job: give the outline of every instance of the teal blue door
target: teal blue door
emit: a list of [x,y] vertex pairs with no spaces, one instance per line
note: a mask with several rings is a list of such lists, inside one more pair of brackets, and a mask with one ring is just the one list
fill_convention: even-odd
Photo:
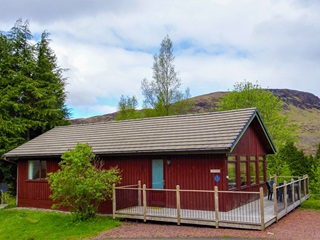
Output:
[[164,189],[164,169],[163,160],[161,159],[154,159],[156,160],[152,160],[152,189],[160,189],[158,190],[151,191],[151,195],[150,204],[153,206],[165,206],[165,191],[161,191],[161,189]]
[[162,189],[164,188],[163,167],[163,160],[152,160],[152,188],[155,189]]

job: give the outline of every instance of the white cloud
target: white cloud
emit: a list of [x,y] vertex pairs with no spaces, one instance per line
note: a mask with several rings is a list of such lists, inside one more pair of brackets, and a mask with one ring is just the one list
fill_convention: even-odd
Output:
[[142,101],[140,86],[143,77],[152,78],[153,54],[157,51],[164,36],[168,33],[174,44],[176,59],[176,70],[180,72],[184,88],[189,86],[193,95],[203,94],[215,91],[232,89],[235,82],[245,79],[254,82],[258,80],[262,87],[277,88],[287,88],[308,91],[320,96],[319,80],[320,76],[319,64],[320,52],[320,2],[315,0],[290,0],[286,1],[268,0],[226,0],[222,1],[206,0],[188,0],[130,1],[120,0],[66,1],[14,0],[1,5],[0,14],[2,19],[0,26],[0,30],[8,30],[19,16],[30,20],[31,31],[39,33],[45,29],[52,34],[52,46],[58,57],[60,65],[64,68],[69,68],[68,77],[68,105],[75,109],[84,109],[88,113],[101,114],[115,110],[117,100],[122,94],[131,96],[135,95]]

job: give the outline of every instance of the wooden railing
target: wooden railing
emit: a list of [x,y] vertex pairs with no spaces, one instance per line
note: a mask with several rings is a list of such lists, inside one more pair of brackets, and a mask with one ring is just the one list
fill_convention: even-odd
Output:
[[273,191],[274,213],[276,217],[276,220],[278,220],[301,204],[304,201],[309,198],[309,179],[307,175],[302,177],[296,177],[295,181],[293,177],[289,183],[285,179],[280,184],[279,179],[289,178],[287,177],[277,177],[274,179],[278,180],[273,185]]
[[145,184],[141,185],[141,182],[135,185],[117,187],[113,185],[113,217],[140,219],[144,221],[151,220],[171,222],[175,222],[179,225],[182,223],[188,223],[215,226],[216,228],[223,227],[254,229],[264,230],[268,226],[275,222],[298,206],[300,203],[308,198],[308,177],[306,176],[278,186],[274,183],[273,187],[274,195],[273,200],[268,200],[262,187],[259,192],[231,191],[219,191],[217,186],[212,190],[193,190],[181,189],[178,184],[175,189],[148,189]]

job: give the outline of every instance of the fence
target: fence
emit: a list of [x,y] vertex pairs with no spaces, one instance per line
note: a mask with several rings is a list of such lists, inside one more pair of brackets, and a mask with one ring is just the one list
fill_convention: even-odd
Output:
[[149,220],[153,220],[171,222],[175,222],[179,225],[182,223],[199,223],[214,226],[218,228],[219,226],[245,228],[260,229],[264,229],[264,195],[262,187],[259,192],[242,192],[218,191],[217,187],[212,190],[192,190],[180,189],[178,184],[175,189],[148,189],[145,184],[141,187],[140,181],[137,185],[113,187],[113,217],[122,217],[140,219],[145,221]]
[[297,207],[303,201],[307,199],[309,195],[308,188],[308,176],[296,180],[292,179],[288,184],[286,181],[279,185],[273,184],[274,199],[270,201],[266,200],[265,194],[262,187],[259,192],[231,191],[219,191],[217,187],[212,190],[193,190],[181,189],[178,184],[175,189],[152,189],[146,188],[146,185],[141,186],[141,182],[135,185],[117,187],[113,186],[113,218],[118,217],[140,219],[145,221],[152,220],[170,222],[175,222],[179,225],[182,223],[198,224],[218,227],[227,227],[264,230],[268,226],[275,222]]
[[[273,193],[275,193],[274,200],[273,198],[274,204],[274,211],[278,221],[279,219],[294,209],[309,197],[309,179],[308,176],[301,177],[297,177],[295,181],[293,177],[289,183],[285,180],[277,185],[277,181],[273,185]],[[278,180],[281,179],[288,179],[288,177],[275,177],[274,179]]]

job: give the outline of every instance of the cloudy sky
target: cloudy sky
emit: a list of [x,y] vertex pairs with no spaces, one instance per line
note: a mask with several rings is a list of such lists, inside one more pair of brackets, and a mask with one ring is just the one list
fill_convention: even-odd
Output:
[[235,83],[243,81],[258,82],[263,88],[286,88],[310,92],[320,97],[320,0],[219,0],[89,0],[0,0],[0,30],[8,32],[18,18],[30,21],[30,28],[35,37],[45,30],[51,33],[52,42],[51,46],[57,55],[60,67],[70,69],[65,75],[68,79],[67,91],[68,95],[67,104],[72,110],[72,118],[85,117],[115,112],[121,95],[136,96],[141,103],[141,81],[145,78],[152,79],[152,71],[153,55],[158,52],[162,40],[168,33],[174,45],[175,67],[182,82],[182,90],[189,86],[192,96],[218,91],[232,90]]

